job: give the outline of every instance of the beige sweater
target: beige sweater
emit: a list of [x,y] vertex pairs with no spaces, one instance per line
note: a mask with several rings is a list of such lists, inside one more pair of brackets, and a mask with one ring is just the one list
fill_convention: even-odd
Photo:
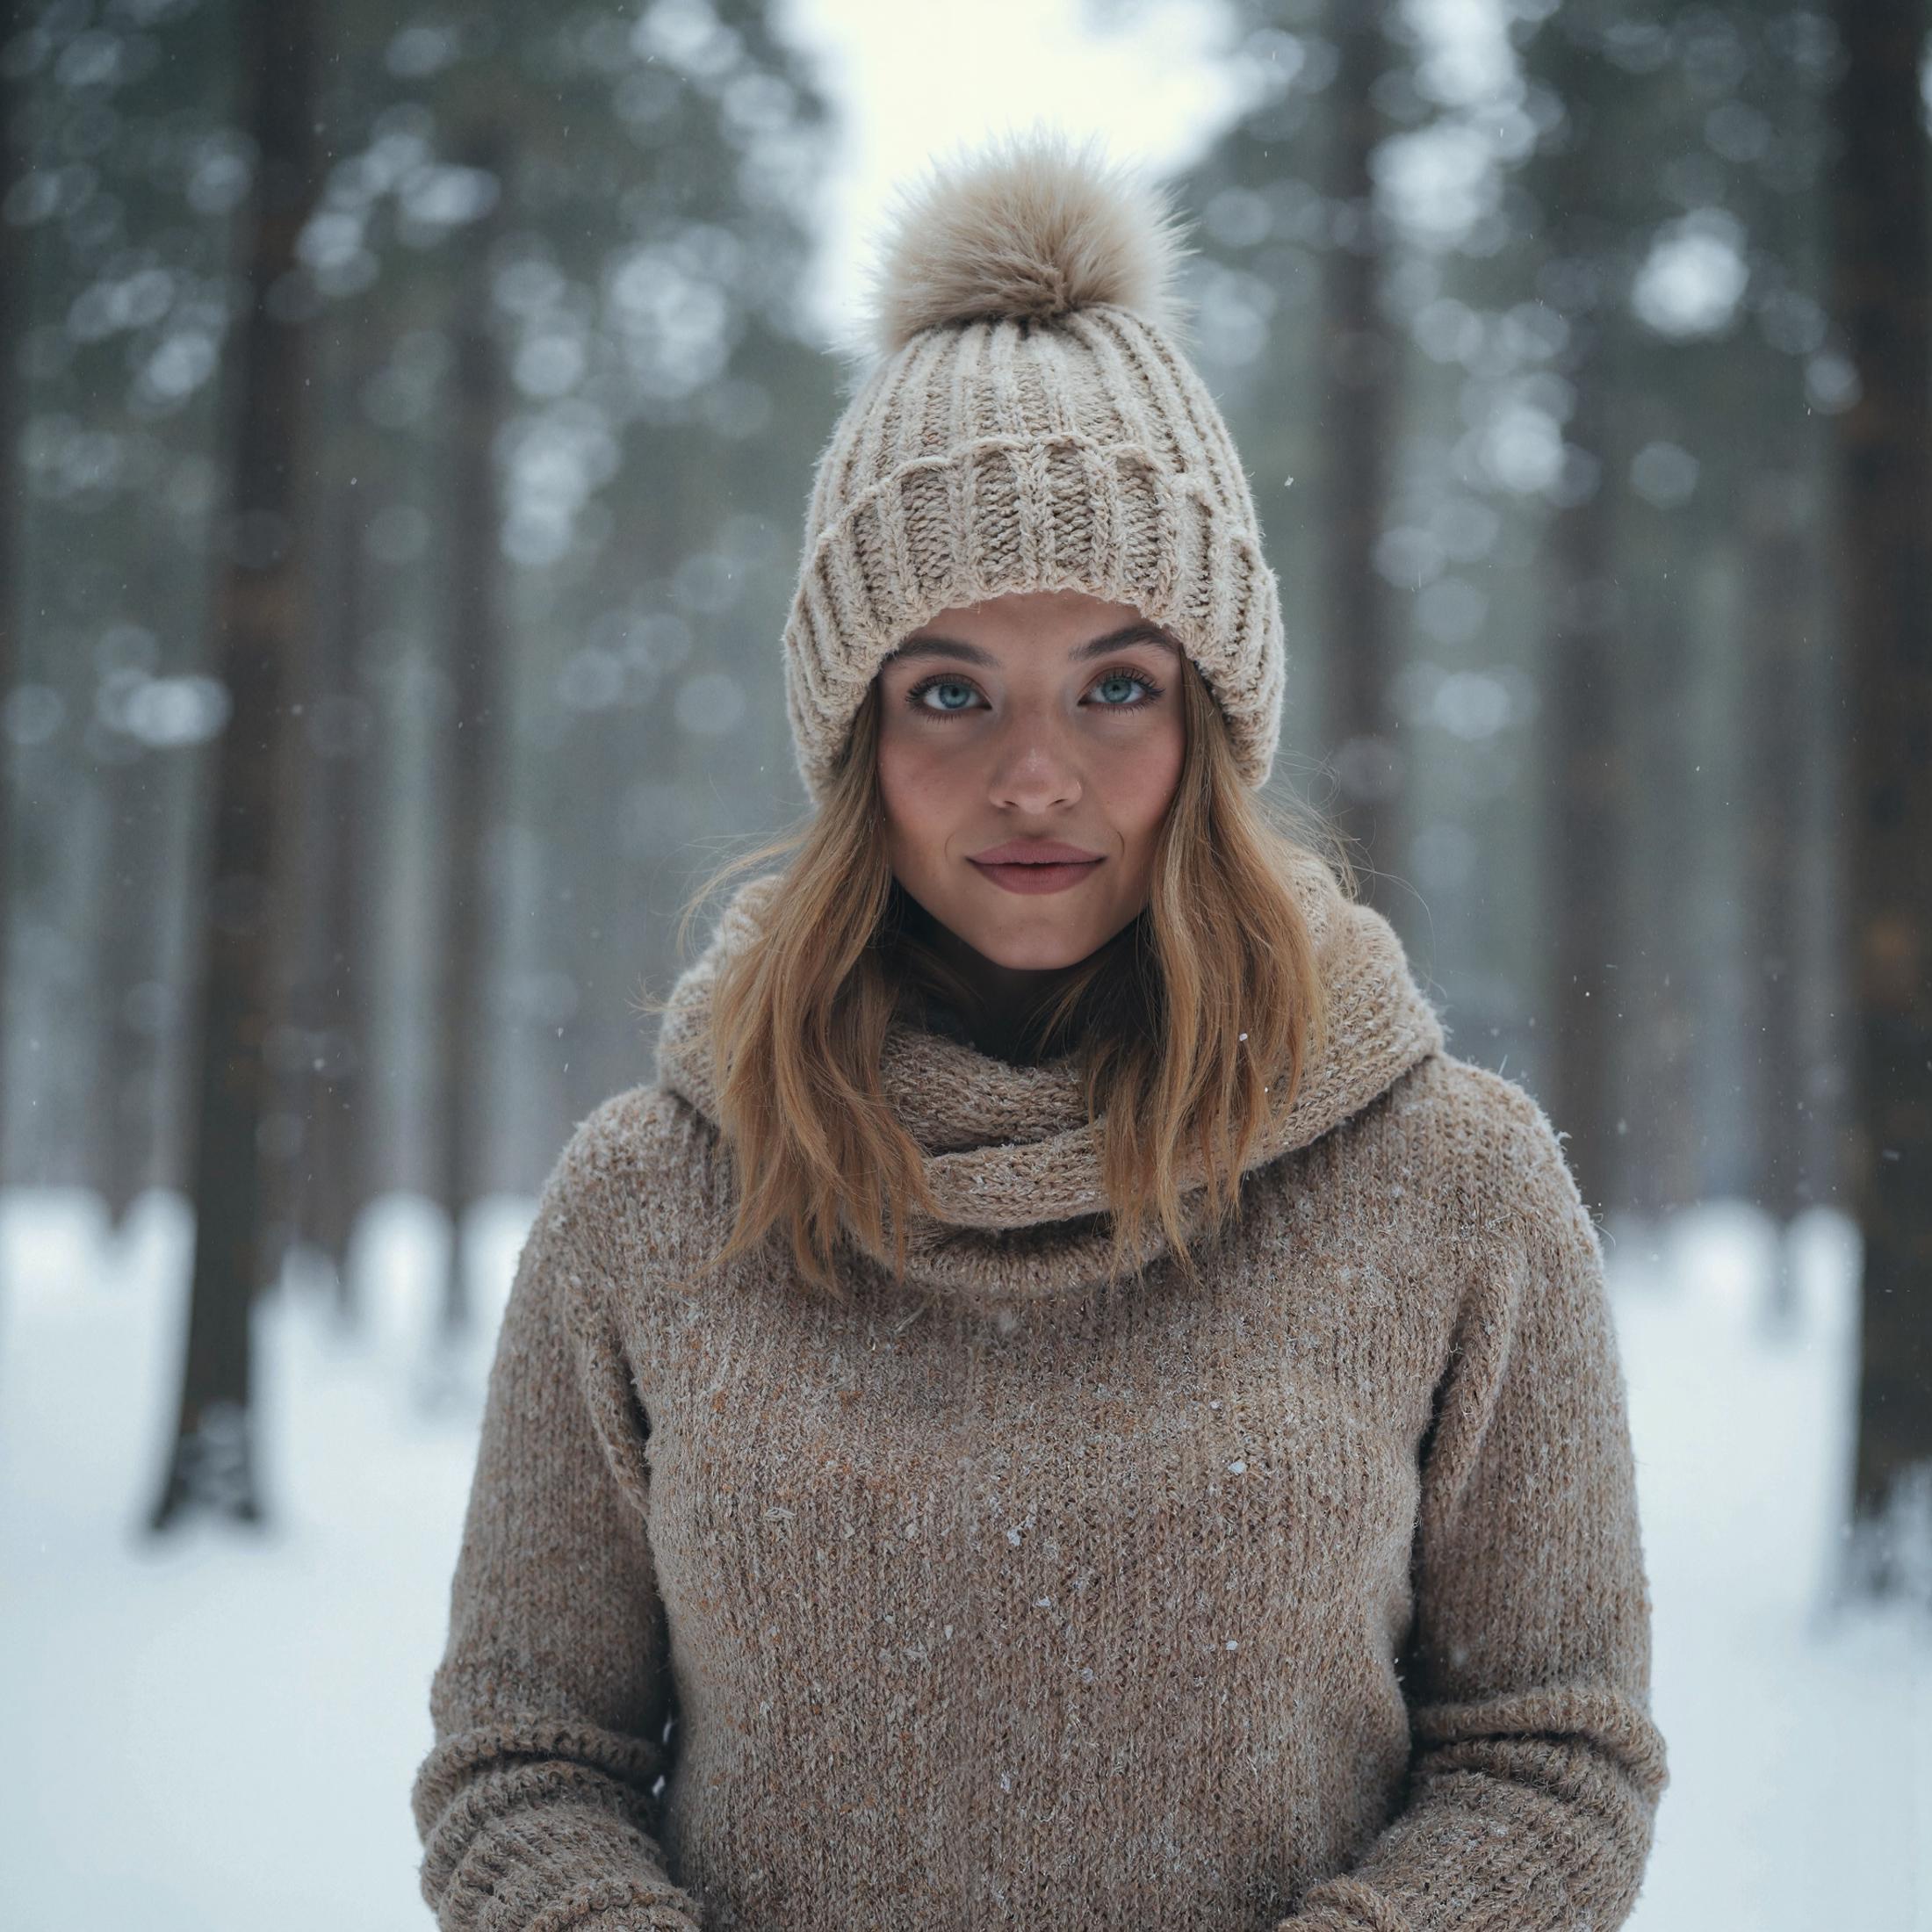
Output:
[[1597,1237],[1546,1116],[1517,1085],[1453,1056],[1386,920],[1342,898],[1325,872],[1302,882],[1332,1002],[1332,1039],[1282,1129],[1245,1175],[1244,1220],[1200,1289],[1184,1291],[1169,1254],[1110,1291],[1093,1137],[1067,1067],[1016,1068],[900,1021],[883,1073],[945,1205],[904,1286],[855,1253],[850,1309],[814,1300],[775,1258],[696,1280],[729,1216],[698,1028],[714,968],[773,882],[743,887],[666,1016],[656,1084],[610,1098],[582,1121],[548,1179],[503,1320],[431,1705],[436,1739],[414,1785],[423,1892],[445,1932],[839,1931],[1027,1932],[1607,1932],[1627,1917],[1644,1871],[1667,1763],[1648,1707],[1649,1618],[1625,1395]]

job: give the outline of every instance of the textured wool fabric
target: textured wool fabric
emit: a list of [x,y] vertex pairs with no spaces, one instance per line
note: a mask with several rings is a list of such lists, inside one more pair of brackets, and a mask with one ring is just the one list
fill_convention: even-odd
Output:
[[849,1308],[809,1294],[778,1244],[707,1277],[733,1197],[709,1104],[701,1021],[718,958],[751,932],[773,878],[743,886],[673,995],[655,1081],[609,1098],[580,1123],[548,1178],[503,1318],[431,1704],[436,1741],[414,1784],[424,1894],[444,1932],[973,1932],[997,1926],[1044,1932],[1611,1932],[1638,1893],[1668,1770],[1649,1705],[1650,1619],[1624,1389],[1597,1239],[1546,1117],[1518,1085],[1453,1056],[1387,922],[1312,868],[1301,882],[1334,1013],[1331,1039],[1284,1121],[1246,1170],[1240,1223],[1188,1287],[1170,1251],[1110,1287],[1092,1139],[1070,1065],[1010,1066],[944,1033],[896,1022],[887,1085],[944,1203],[903,1280],[848,1246]]
[[1279,581],[1266,563],[1250,486],[1221,411],[1166,323],[1179,313],[1171,278],[1179,254],[1158,223],[1157,198],[1050,140],[1033,139],[944,173],[905,218],[887,259],[883,355],[849,401],[818,460],[783,645],[789,716],[802,778],[820,801],[869,681],[905,636],[943,610],[1012,592],[1064,588],[1135,607],[1169,631],[1200,670],[1224,712],[1243,777],[1258,788],[1269,778],[1279,732],[1286,673]]

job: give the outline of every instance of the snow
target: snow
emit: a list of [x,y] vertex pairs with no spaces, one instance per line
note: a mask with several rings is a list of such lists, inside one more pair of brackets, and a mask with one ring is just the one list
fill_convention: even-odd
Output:
[[[185,1206],[171,1194],[142,1197],[119,1244],[105,1240],[94,1196],[20,1190],[0,1201],[0,1644],[11,1666],[0,1676],[0,1853],[8,1925],[20,1932],[87,1932],[138,1923],[146,1931],[422,1932],[408,1783],[429,1741],[426,1685],[440,1648],[490,1342],[531,1201],[493,1200],[472,1224],[487,1302],[458,1375],[447,1384],[424,1369],[443,1240],[426,1203],[391,1196],[366,1216],[354,1263],[371,1314],[364,1333],[339,1333],[315,1285],[292,1275],[262,1305],[257,1329],[258,1474],[270,1524],[258,1532],[199,1524],[178,1540],[142,1537],[173,1413],[187,1258]],[[1831,1602],[1832,1563],[1842,1541],[1856,1334],[1856,1242],[1840,1216],[1815,1211],[1793,1231],[1796,1318],[1786,1334],[1763,1320],[1769,1225],[1748,1206],[1713,1202],[1655,1229],[1614,1227],[1605,1238],[1629,1395],[1655,1615],[1654,1705],[1672,1764],[1645,1892],[1630,1924],[1644,1932],[1741,1925],[1759,1931],[1932,1932],[1932,1633],[1922,1611]]]

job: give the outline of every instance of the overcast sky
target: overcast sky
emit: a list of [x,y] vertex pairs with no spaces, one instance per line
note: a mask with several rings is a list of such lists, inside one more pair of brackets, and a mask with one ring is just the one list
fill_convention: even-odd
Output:
[[970,5],[927,7],[901,0],[780,0],[774,15],[781,31],[811,57],[842,125],[816,278],[804,298],[827,342],[848,334],[878,223],[890,204],[894,184],[958,147],[1049,118],[1076,140],[1099,133],[1110,157],[1169,174],[1197,160],[1240,108],[1240,95],[1222,58],[1234,40],[1233,14],[1222,0],[1125,0],[1117,10],[1126,25],[1103,32],[1083,24],[1097,9],[1078,0],[970,0]]

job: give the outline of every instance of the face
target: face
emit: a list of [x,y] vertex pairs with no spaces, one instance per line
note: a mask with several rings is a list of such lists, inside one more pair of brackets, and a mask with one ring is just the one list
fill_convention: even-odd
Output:
[[1146,905],[1156,840],[1179,778],[1185,739],[1179,677],[1189,668],[1177,646],[1133,608],[1070,590],[1015,594],[943,611],[910,635],[880,669],[878,766],[891,866],[901,888],[969,949],[993,968],[1042,971],[1077,964],[1128,925]]

